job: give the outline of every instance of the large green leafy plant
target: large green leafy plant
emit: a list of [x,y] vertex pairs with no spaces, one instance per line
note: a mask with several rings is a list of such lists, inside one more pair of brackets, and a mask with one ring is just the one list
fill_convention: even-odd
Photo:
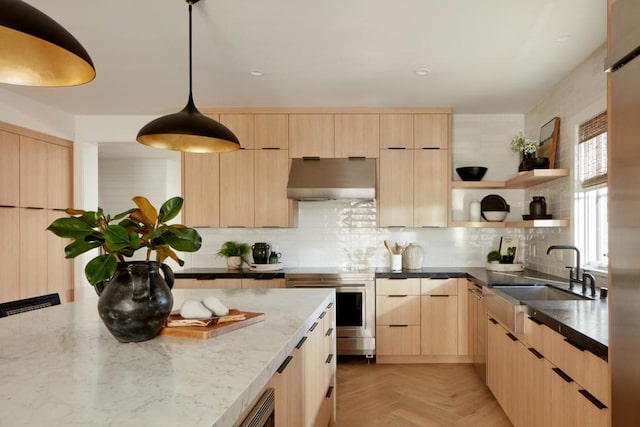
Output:
[[47,229],[59,237],[74,239],[71,243],[65,247],[66,258],[73,258],[90,250],[101,247],[103,253],[93,258],[85,267],[85,275],[92,285],[109,281],[115,273],[118,262],[123,262],[125,257],[130,257],[138,250],[146,248],[146,260],[150,261],[152,251],[156,252],[156,261],[163,262],[168,258],[175,260],[181,267],[184,263],[174,251],[194,252],[201,248],[202,238],[196,230],[181,224],[166,224],[177,216],[183,205],[183,200],[180,196],[169,199],[161,207],[159,212],[145,197],[137,196],[132,199],[137,207],[113,216],[104,213],[99,206],[96,211],[69,209],[65,211],[72,217],[56,219]]

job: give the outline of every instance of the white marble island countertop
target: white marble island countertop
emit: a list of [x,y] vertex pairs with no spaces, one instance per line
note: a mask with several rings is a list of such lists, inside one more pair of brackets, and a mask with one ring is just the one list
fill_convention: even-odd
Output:
[[198,298],[215,295],[229,307],[265,313],[265,321],[208,340],[199,340],[160,336],[146,342],[125,344],[117,342],[103,324],[97,312],[97,297],[0,319],[0,424],[4,426],[35,426],[56,425],[79,426],[231,426],[251,403],[335,294],[334,289],[243,289],[221,290],[194,289],[190,290],[174,290],[174,309],[178,309],[185,298]]

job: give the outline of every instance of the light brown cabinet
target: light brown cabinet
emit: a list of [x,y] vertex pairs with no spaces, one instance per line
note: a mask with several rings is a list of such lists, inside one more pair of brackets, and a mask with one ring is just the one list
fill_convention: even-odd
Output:
[[412,227],[414,223],[413,197],[414,171],[414,158],[412,150],[381,150],[379,162],[378,222],[380,227]]
[[286,288],[286,283],[285,279],[256,279],[242,278],[242,288],[247,289],[258,289],[281,288]]
[[379,155],[380,137],[380,123],[378,114],[336,114],[334,118],[335,120],[335,157],[340,158],[356,157],[377,158]]
[[334,118],[334,114],[289,114],[289,153],[292,158],[313,157],[331,158],[334,157],[334,139],[335,133]]
[[209,288],[216,289],[257,289],[280,288],[286,287],[286,282],[284,278],[264,279],[238,278],[222,278],[201,280],[199,279],[187,279],[179,278],[175,280],[174,288],[179,289],[205,289]]
[[255,195],[255,171],[254,164],[255,150],[237,150],[237,151],[221,154],[220,165],[220,227],[254,227],[254,217],[255,205],[254,201]]
[[297,201],[288,199],[286,191],[290,165],[290,161],[287,150],[255,150],[255,216],[255,227],[295,227],[297,223],[297,216],[298,210]]
[[458,306],[457,295],[447,295],[434,294],[421,297],[421,354],[426,355],[458,355]]
[[255,136],[254,114],[220,114],[219,119],[220,123],[224,125],[235,134],[239,141],[240,145],[243,149],[251,149],[255,148],[254,136]]
[[31,208],[47,208],[47,192],[48,188],[47,183],[47,143],[36,139],[23,136],[20,136],[20,206]]
[[409,149],[414,149],[414,118],[413,114],[380,114],[380,149],[400,148]]
[[72,173],[73,169],[72,154],[72,148],[50,143],[47,146],[47,186],[48,190],[47,209],[64,210],[73,206],[72,193],[73,195],[73,186]]
[[16,134],[0,130],[0,206],[18,207],[20,204],[20,137]]
[[256,114],[254,119],[255,123],[255,149],[263,149],[265,148],[272,149],[276,148],[284,150],[289,150],[289,122],[287,114]]
[[446,227],[448,212],[448,169],[449,159],[447,150],[434,149],[436,150],[414,150],[413,222],[414,227]]
[[388,279],[376,279],[376,355],[381,356],[416,356],[420,354],[420,279],[413,278],[400,280]]
[[303,405],[304,384],[301,380],[303,373],[303,362],[301,350],[295,349],[282,363],[275,374],[274,374],[266,387],[273,387],[275,395],[275,412],[277,415],[275,419],[275,427],[298,427],[303,426]]
[[[43,295],[48,293],[47,263],[48,258],[46,229],[48,225],[47,221],[48,219],[47,211],[42,209],[19,208],[20,222],[20,242],[19,246],[20,256],[20,299]],[[61,257],[64,254],[56,254]]]
[[183,216],[184,224],[194,227],[220,227],[220,153],[184,153],[182,159],[183,195],[184,199]]
[[[47,293],[58,293],[60,298],[61,302],[70,302],[74,300],[73,276],[73,259],[65,259],[65,246],[72,242],[70,240],[61,238],[48,231],[42,231],[46,234],[47,246]],[[55,220],[61,217],[66,217],[65,212],[49,210],[47,211],[47,224],[51,224]]]
[[21,209],[12,207],[0,207],[0,233],[3,237],[4,247],[2,255],[0,258],[0,271],[2,271],[3,278],[0,282],[0,302],[6,302],[20,299],[20,287],[21,255],[20,246],[21,242],[20,235],[20,213]]
[[414,114],[414,149],[431,149],[435,148],[442,149],[448,149],[450,136],[451,114]]

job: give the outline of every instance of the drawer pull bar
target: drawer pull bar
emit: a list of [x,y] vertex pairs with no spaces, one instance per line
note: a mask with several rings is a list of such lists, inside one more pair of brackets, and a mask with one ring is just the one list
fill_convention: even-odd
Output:
[[334,328],[333,330],[333,328],[329,328],[326,333],[325,336],[331,336],[333,333]]
[[567,338],[566,338],[563,340],[575,348],[581,351],[585,351],[585,348],[584,348],[571,340]]
[[332,360],[334,355],[333,354],[332,352],[331,354],[329,354],[325,362],[326,364],[330,364]]
[[318,326],[318,322],[314,322],[310,328],[309,331],[312,332],[313,332],[316,327]]
[[495,325],[496,324],[498,324],[498,322],[494,319],[490,317],[489,316],[489,321]]
[[324,311],[319,315],[319,319],[323,319],[325,316],[327,312],[325,311]]
[[543,359],[545,357],[540,353],[535,349],[536,348],[531,347],[527,349],[539,359]]
[[393,325],[389,325],[389,327],[408,327],[408,325],[406,324],[391,324]]
[[307,336],[304,336],[298,343],[296,346],[297,349],[300,349],[303,345],[307,339]]
[[506,334],[511,340],[515,342],[518,341],[518,338],[512,334],[510,333],[506,333]]
[[594,396],[586,390],[582,389],[578,389],[579,393],[581,394],[595,406],[599,409],[602,410],[607,408],[607,406],[605,405]]
[[528,319],[532,321],[533,322],[538,325],[542,325],[543,323],[536,319],[530,316],[528,316]]
[[388,295],[389,298],[403,298],[408,297],[408,295],[396,294],[392,295]]
[[333,392],[334,388],[335,387],[331,386],[328,389],[328,390],[325,396],[326,398],[330,398]]
[[568,383],[574,382],[573,381],[573,379],[563,371],[559,368],[555,367],[551,369],[559,376]]
[[428,295],[431,297],[436,297],[434,298],[441,297],[449,297],[449,295],[446,295],[436,294],[434,295]]
[[288,364],[289,364],[293,357],[291,356],[287,356],[287,357],[277,370],[278,373],[282,374],[286,368]]

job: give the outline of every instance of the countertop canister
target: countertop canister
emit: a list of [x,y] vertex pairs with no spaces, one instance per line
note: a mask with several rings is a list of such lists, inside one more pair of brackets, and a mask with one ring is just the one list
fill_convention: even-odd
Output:
[[474,200],[470,202],[469,211],[469,220],[474,222],[478,222],[481,221],[481,204],[478,200]]
[[411,243],[403,252],[403,267],[406,269],[421,269],[423,260],[423,250],[421,246],[415,243]]

